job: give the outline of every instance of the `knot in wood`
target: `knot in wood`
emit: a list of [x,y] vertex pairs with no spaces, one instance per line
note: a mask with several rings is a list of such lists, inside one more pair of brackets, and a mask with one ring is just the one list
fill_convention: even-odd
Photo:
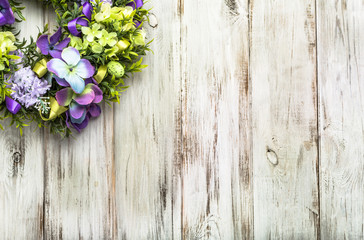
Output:
[[278,157],[275,151],[269,148],[267,148],[267,150],[266,154],[267,158],[271,164],[275,166],[276,165],[278,165]]
[[156,17],[156,16],[152,13],[148,15],[149,21],[148,20],[149,25],[153,28],[156,28],[158,25],[158,21]]
[[14,163],[20,163],[21,161],[21,157],[22,157],[21,153],[17,152],[16,152],[12,155],[12,159]]

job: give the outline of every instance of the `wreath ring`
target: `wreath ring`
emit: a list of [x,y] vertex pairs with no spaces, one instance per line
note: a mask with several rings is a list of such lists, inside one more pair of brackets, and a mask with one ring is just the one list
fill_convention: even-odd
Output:
[[143,0],[80,0],[76,1],[58,0],[43,0],[44,4],[52,5],[56,13],[57,28],[54,33],[49,36],[47,26],[38,35],[36,40],[31,39],[29,43],[19,40],[12,24],[26,20],[20,12],[24,9],[17,0],[0,0],[0,120],[11,118],[11,125],[15,125],[20,131],[31,122],[36,122],[39,128],[45,127],[49,128],[51,133],[67,137],[71,135],[74,128],[78,132],[87,127],[90,119],[98,117],[101,113],[101,109],[98,104],[104,101],[109,104],[119,101],[121,93],[126,90],[124,80],[136,72],[140,72],[147,65],[142,65],[143,56],[147,54],[150,42],[146,42],[146,33],[142,26],[147,19],[148,11],[143,8]]

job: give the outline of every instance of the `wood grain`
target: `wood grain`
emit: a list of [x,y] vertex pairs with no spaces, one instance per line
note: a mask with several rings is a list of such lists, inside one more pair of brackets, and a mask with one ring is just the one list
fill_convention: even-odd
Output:
[[184,0],[181,15],[182,27],[182,70],[183,86],[182,99],[183,165],[181,169],[181,175],[183,187],[182,198],[183,235],[184,239],[248,239],[253,237],[253,222],[251,176],[252,171],[250,153],[250,120],[249,91],[250,85],[248,71],[249,62],[248,7],[248,0],[232,1],[204,0],[200,1]]
[[180,218],[181,212],[181,182],[179,174],[180,162],[180,106],[180,91],[181,87],[180,66],[180,6],[177,1],[160,0],[151,2],[146,8],[153,6],[151,24],[145,26],[148,32],[149,39],[155,39],[151,46],[155,53],[145,58],[149,70],[140,74],[136,74],[134,78],[126,81],[131,87],[122,95],[120,105],[114,105],[115,127],[116,193],[118,233],[118,239],[181,239],[181,222]]
[[256,239],[314,239],[318,237],[319,223],[319,207],[317,170],[316,165],[318,160],[317,141],[317,108],[316,63],[315,0],[284,0],[280,1],[252,0],[251,5],[251,55],[252,109],[253,159],[254,191],[254,235]]
[[320,157],[320,163],[321,227],[321,239],[362,239],[364,230],[363,224],[364,220],[364,179],[363,175],[364,165],[363,131],[364,111],[364,80],[364,30],[363,26],[364,20],[364,2],[353,0],[318,1],[318,65],[320,84],[320,128],[321,136]]
[[112,239],[114,235],[115,200],[114,186],[113,139],[112,141],[113,131],[112,111],[104,107],[103,114],[96,120],[89,122],[95,126],[86,130],[80,135],[73,139],[61,141],[57,137],[46,135],[45,140],[45,152],[46,156],[45,169],[45,225],[44,234],[46,239],[73,239],[79,236],[85,239]]
[[[30,129],[25,129],[23,137],[20,137],[18,129],[8,127],[9,121],[1,124],[8,129],[0,132],[0,239],[41,239],[43,235],[42,229],[44,224],[43,213],[43,187],[44,183],[43,172],[44,172],[43,165],[44,158],[43,149],[43,131],[33,132],[36,127],[32,125]],[[22,30],[19,36],[20,38],[27,37],[37,31],[37,25],[42,27],[44,24],[43,10],[40,4],[34,2],[30,3],[28,2],[24,4],[27,8],[23,14],[29,20],[22,25]]]

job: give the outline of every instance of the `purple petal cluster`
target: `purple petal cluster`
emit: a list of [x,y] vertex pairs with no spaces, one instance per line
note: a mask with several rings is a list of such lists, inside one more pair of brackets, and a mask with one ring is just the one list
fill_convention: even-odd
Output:
[[70,111],[67,111],[66,114],[66,124],[69,129],[70,127],[70,123],[79,133],[88,126],[89,121],[93,118],[97,118],[101,114],[101,110],[100,106],[94,103],[93,103],[89,105],[88,105],[85,110],[86,114],[84,120],[79,123],[76,123],[78,122],[72,120],[72,116]]
[[46,80],[40,79],[36,76],[36,74],[32,71],[31,67],[27,67],[21,69],[14,73],[8,81],[12,90],[11,97],[27,108],[32,106],[39,102],[39,98],[43,96],[51,87]]
[[[67,117],[66,122],[67,126],[70,127],[70,123],[80,133],[82,129],[86,128],[90,119],[98,117],[101,113],[101,108],[97,104],[103,100],[103,92],[98,86],[94,79],[90,78],[86,80],[87,84],[82,94],[75,94],[70,87],[62,89],[56,93],[56,99],[59,105],[64,106],[69,106],[69,111],[65,112]],[[62,79],[56,78],[58,82],[62,82],[62,86],[64,83]]]
[[48,39],[48,35],[44,35],[40,36],[36,43],[39,49],[41,50],[42,54],[46,55],[50,54],[53,58],[61,58],[61,54],[63,49],[68,46],[69,42],[70,42],[70,38],[67,38],[60,42],[59,42],[61,38],[62,34],[62,28],[59,28],[55,34],[54,34],[49,38]]

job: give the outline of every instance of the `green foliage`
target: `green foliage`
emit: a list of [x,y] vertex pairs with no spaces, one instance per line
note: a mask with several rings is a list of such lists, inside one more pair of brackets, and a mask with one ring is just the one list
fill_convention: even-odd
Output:
[[[87,34],[83,34],[83,38],[78,38],[71,35],[67,27],[68,22],[82,15],[82,8],[79,1],[53,0],[42,0],[43,3],[55,9],[57,25],[63,28],[62,40],[70,36],[71,40],[71,45],[79,50],[83,58],[89,60],[97,71],[101,66],[106,66],[112,61],[116,61],[120,63],[123,69],[124,75],[114,76],[112,71],[107,71],[103,81],[98,85],[104,94],[104,99],[106,103],[119,102],[122,93],[129,87],[125,85],[125,79],[131,77],[134,73],[139,72],[148,65],[142,65],[143,58],[150,49],[149,46],[151,42],[144,43],[145,31],[140,29],[147,20],[148,10],[144,9],[139,9],[132,11],[126,11],[120,8],[133,1],[131,0],[113,0],[113,11],[118,12],[104,21],[96,21],[95,16],[102,13],[102,5],[99,0],[95,1],[90,27],[97,24],[101,26],[100,30],[95,41],[87,41]],[[18,67],[14,61],[9,61],[9,67],[5,70],[0,72],[0,121],[9,118],[11,123],[22,132],[24,127],[28,126],[34,121],[39,128],[45,127],[49,128],[51,133],[60,135],[64,137],[70,136],[72,132],[66,125],[66,115],[65,113],[53,120],[49,121],[43,121],[39,113],[39,110],[33,107],[28,109],[23,108],[15,115],[11,114],[7,109],[4,101],[5,95],[9,95],[8,89],[6,85],[6,77],[10,76],[11,72],[16,71]],[[22,64],[33,68],[35,64],[44,58],[51,59],[51,57],[42,55],[37,49],[36,42],[40,35],[46,34],[48,32],[48,25],[38,33],[37,39],[31,38],[28,43],[25,39],[16,42],[16,46],[24,55]],[[9,0],[10,3],[16,16],[18,22],[25,20],[21,12],[24,8],[15,0]],[[57,84],[53,81],[51,89],[45,97],[53,97],[62,87]],[[0,31],[12,31],[16,37],[18,34],[12,26],[2,26]],[[78,30],[84,32],[90,32],[84,27],[78,26]],[[140,27],[135,27],[136,20],[141,23]],[[0,128],[3,128],[0,123]]]
[[[121,20],[117,19],[110,19],[110,21],[105,21],[101,23],[106,31],[109,33],[116,33],[118,41],[126,38],[131,44],[125,51],[113,52],[113,47],[104,47],[103,52],[96,52],[93,48],[93,43],[88,43],[85,38],[76,40],[82,41],[82,45],[87,47],[80,47],[74,46],[80,51],[84,58],[89,60],[98,69],[101,65],[106,65],[111,61],[119,61],[123,66],[125,70],[125,75],[121,78],[108,74],[100,85],[101,90],[104,92],[104,100],[112,102],[119,102],[120,95],[128,88],[125,84],[125,79],[130,77],[136,72],[141,72],[141,70],[147,66],[142,64],[143,57],[150,50],[149,46],[150,42],[143,45],[139,45],[133,44],[133,39],[140,32],[140,28],[133,27],[127,31],[122,31],[121,28],[129,23],[133,23],[133,21],[140,21],[142,26],[147,20],[148,10],[143,9],[139,9],[133,12],[133,18],[126,18]],[[52,1],[54,7],[56,7],[57,21],[60,26],[66,26],[68,22],[82,14],[82,7],[78,7],[76,3],[72,4],[61,1]],[[123,6],[132,1],[128,0],[118,0],[114,2],[113,6]],[[101,6],[99,3],[95,8],[95,12],[101,12]],[[90,25],[96,24],[94,12]]]

